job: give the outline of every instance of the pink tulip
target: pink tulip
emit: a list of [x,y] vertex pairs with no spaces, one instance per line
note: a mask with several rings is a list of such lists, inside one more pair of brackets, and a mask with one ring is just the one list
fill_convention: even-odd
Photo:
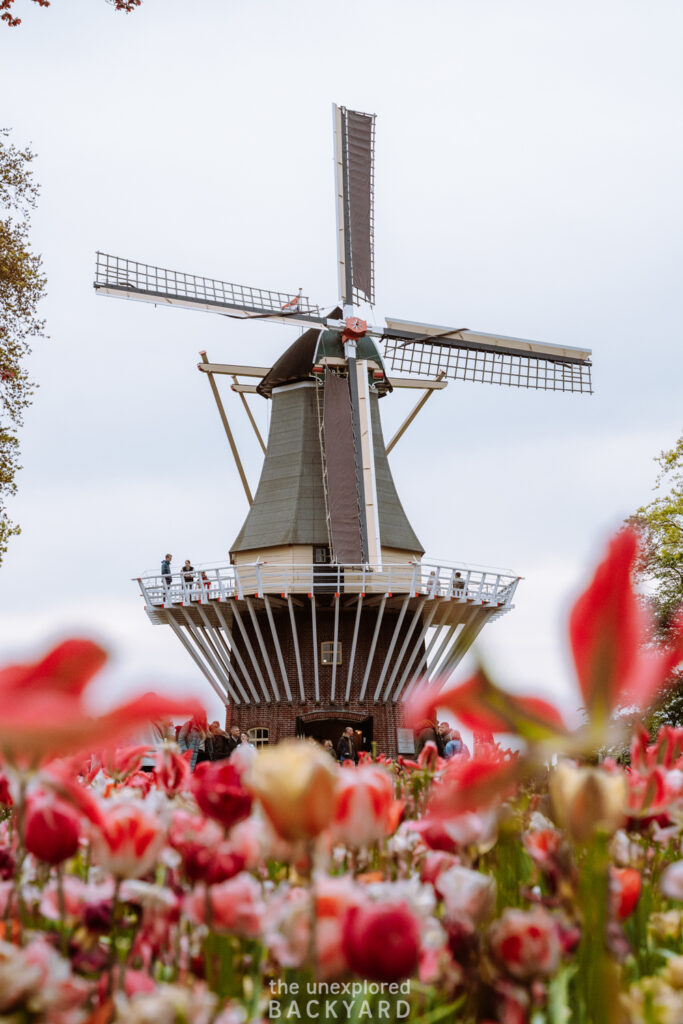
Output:
[[148,813],[141,802],[126,800],[106,808],[102,822],[94,836],[93,847],[94,859],[108,869],[116,878],[138,878],[148,873],[154,865],[164,843],[165,834],[158,820]]
[[441,873],[435,883],[436,890],[442,897],[447,916],[450,920],[464,923],[468,925],[477,923],[491,913],[495,902],[496,886],[494,877],[457,865]]
[[[231,932],[247,938],[255,938],[260,934],[267,909],[263,901],[259,884],[251,875],[244,872],[231,879],[218,885],[209,886],[206,890],[201,886],[197,886],[185,900],[184,909],[190,919],[197,923],[206,923],[217,931]],[[211,921],[207,921],[207,903],[210,908]]]
[[498,962],[515,978],[526,979],[552,975],[558,968],[563,953],[559,929],[555,919],[541,906],[529,911],[507,908],[499,920],[495,922],[490,931],[491,947]]
[[679,860],[669,865],[662,874],[660,880],[660,888],[663,894],[671,899],[683,902],[683,860]]
[[392,813],[395,802],[392,779],[385,769],[371,764],[349,769],[340,773],[339,785],[337,789],[332,834],[335,840],[352,847],[370,846],[386,836],[392,829],[393,822]]

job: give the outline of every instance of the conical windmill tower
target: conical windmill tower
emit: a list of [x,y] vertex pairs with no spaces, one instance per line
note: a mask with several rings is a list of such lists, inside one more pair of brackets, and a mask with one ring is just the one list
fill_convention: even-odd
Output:
[[[376,327],[357,317],[357,303],[374,303],[373,213],[375,116],[334,106],[340,308],[325,313],[302,296],[245,287],[98,254],[95,287],[102,294],[211,311],[235,318],[269,320],[306,328],[271,367],[211,363],[204,352],[198,368],[207,374],[250,507],[243,526],[231,547],[229,564],[188,575],[148,576],[138,580],[151,622],[168,625],[226,705],[226,715],[261,744],[296,734],[337,739],[346,725],[354,725],[361,747],[375,740],[386,753],[412,752],[412,735],[401,726],[402,701],[418,686],[443,686],[485,624],[511,609],[518,578],[512,574],[428,559],[405,514],[386,457],[430,396],[452,379],[590,394],[590,351],[390,318]],[[221,373],[230,376],[265,452],[260,481],[252,497],[215,379]],[[395,436],[385,445],[378,402],[399,387],[420,388],[422,396]],[[269,435],[265,445],[246,402],[250,392],[272,403]]]

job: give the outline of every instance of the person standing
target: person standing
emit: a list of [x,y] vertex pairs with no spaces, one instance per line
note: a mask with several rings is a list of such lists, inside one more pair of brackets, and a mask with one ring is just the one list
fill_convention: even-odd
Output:
[[432,742],[436,747],[439,757],[444,757],[444,747],[443,742],[435,724],[433,721],[426,719],[420,723],[416,743],[416,756],[420,754],[423,749],[428,742]]
[[167,589],[170,589],[172,578],[172,572],[171,567],[172,555],[167,553],[161,563],[161,573],[163,581]]
[[189,559],[186,559],[182,570],[183,580],[186,585],[192,585],[194,578],[194,569]]
[[239,725],[233,724],[230,729],[229,737],[227,737],[226,748],[227,752],[226,756],[230,756],[233,752],[241,743],[241,730]]
[[354,735],[354,731],[351,726],[347,726],[344,731],[337,745],[337,755],[340,762],[351,760],[356,764],[358,757],[355,746]]
[[457,729],[453,729],[449,739],[445,746],[445,756],[448,760],[453,757],[460,757],[464,760],[469,759],[470,755],[468,748],[463,741],[460,733]]
[[200,751],[204,744],[207,736],[206,720],[201,721],[196,716],[184,723],[180,730],[178,737],[178,744],[182,752],[192,750],[192,756],[190,762],[190,770],[194,771]]

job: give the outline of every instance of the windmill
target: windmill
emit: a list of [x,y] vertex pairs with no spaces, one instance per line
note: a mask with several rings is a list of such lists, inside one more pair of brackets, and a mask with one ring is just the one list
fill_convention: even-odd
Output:
[[[335,739],[352,723],[361,747],[374,739],[385,752],[412,752],[412,735],[402,727],[401,703],[417,686],[443,686],[485,624],[511,609],[518,578],[513,573],[426,559],[396,492],[387,456],[431,395],[453,379],[536,389],[591,393],[590,351],[390,317],[381,324],[369,323],[358,314],[361,302],[374,306],[374,166],[375,116],[334,105],[334,122],[339,306],[326,312],[299,291],[277,292],[181,273],[97,252],[95,288],[98,293],[213,312],[236,319],[270,321],[304,329],[271,367],[211,362],[204,351],[198,369],[207,375],[249,505],[247,517],[231,548],[229,564],[165,577],[150,575],[137,579],[151,623],[168,625],[225,704],[227,722],[237,722],[259,744],[295,734]],[[259,485],[253,496],[216,382],[227,374],[258,437],[264,456]],[[389,443],[384,443],[378,402],[397,388],[417,388],[424,393]],[[264,443],[245,396],[252,393],[272,402],[269,436]]]

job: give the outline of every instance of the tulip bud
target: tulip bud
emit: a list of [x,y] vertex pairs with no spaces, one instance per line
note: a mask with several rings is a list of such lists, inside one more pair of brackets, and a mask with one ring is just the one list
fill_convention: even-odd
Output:
[[58,864],[71,857],[77,852],[80,832],[80,822],[77,814],[69,805],[54,796],[41,792],[28,798],[24,838],[26,849],[40,860],[52,865]]
[[627,784],[622,772],[611,772],[589,767],[578,767],[568,762],[560,762],[551,775],[549,784],[555,819],[576,842],[586,842],[598,831],[604,831],[611,835],[624,823],[627,798]]
[[203,762],[198,765],[192,778],[192,790],[198,805],[205,814],[222,824],[226,829],[249,816],[252,804],[252,795],[243,789],[241,773],[228,761]]
[[315,743],[295,740],[286,740],[276,746],[261,750],[250,767],[245,780],[249,789],[256,795],[279,836],[290,842],[315,838],[331,822],[335,809],[335,795],[338,783],[338,772],[328,753]]

